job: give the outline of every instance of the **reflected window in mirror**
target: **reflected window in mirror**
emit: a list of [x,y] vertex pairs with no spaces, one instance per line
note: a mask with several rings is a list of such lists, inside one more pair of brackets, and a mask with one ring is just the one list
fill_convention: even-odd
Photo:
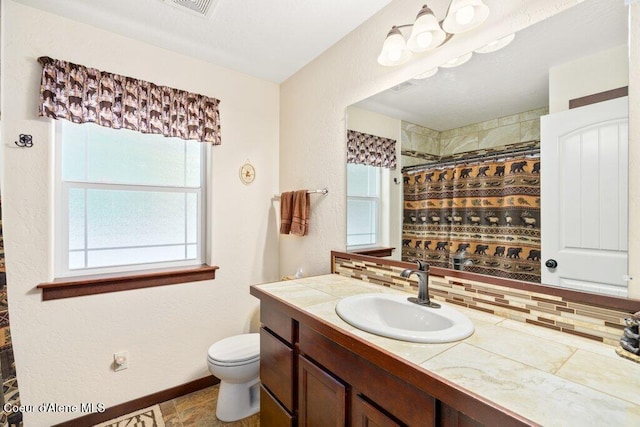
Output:
[[382,206],[381,199],[381,187],[383,168],[359,164],[347,164],[348,179],[347,196],[347,249],[378,246],[381,242],[380,227],[381,210]]

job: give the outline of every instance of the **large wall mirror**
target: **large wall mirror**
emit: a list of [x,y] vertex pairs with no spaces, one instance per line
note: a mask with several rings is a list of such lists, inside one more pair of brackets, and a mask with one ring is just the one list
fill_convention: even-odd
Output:
[[347,250],[359,250],[377,246],[395,247],[393,258],[405,261],[425,260],[431,265],[602,294],[627,297],[628,134],[628,7],[622,1],[586,0],[569,9],[518,32],[510,44],[492,53],[474,53],[469,61],[454,68],[441,68],[430,78],[413,79],[346,108],[349,138],[375,138],[368,144],[383,147],[396,140],[397,168],[347,163]]

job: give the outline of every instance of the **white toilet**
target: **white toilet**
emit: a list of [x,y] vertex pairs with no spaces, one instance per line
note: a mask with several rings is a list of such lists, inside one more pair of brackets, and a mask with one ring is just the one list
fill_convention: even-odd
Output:
[[227,422],[239,420],[259,412],[259,370],[260,348],[259,333],[252,333],[233,336],[223,339],[210,346],[207,359],[209,371],[221,381],[217,403],[216,415],[219,420]]

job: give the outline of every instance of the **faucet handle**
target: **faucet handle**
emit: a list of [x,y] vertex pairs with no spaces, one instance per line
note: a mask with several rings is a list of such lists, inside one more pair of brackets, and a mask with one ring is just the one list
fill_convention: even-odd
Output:
[[428,272],[429,270],[429,264],[426,263],[426,262],[419,260],[417,262],[419,271],[423,271]]

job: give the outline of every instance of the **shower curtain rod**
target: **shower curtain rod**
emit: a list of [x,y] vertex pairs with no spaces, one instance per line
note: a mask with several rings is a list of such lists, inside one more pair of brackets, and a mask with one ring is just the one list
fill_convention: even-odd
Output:
[[492,154],[489,153],[480,155],[475,155],[467,157],[462,157],[457,159],[447,160],[441,162],[439,161],[412,166],[402,168],[402,172],[416,172],[435,167],[437,168],[460,164],[492,159],[505,159],[520,155],[540,155],[540,147],[533,148],[529,147],[528,148],[514,149]]

